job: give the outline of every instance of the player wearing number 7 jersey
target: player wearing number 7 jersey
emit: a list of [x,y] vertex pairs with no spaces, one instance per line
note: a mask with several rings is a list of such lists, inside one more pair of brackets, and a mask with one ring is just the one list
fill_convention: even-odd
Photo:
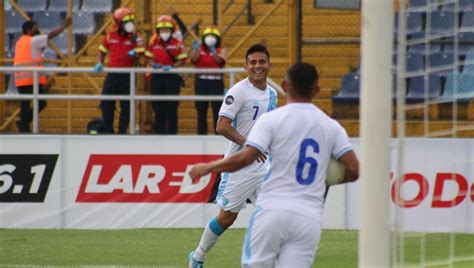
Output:
[[[248,77],[234,85],[227,93],[220,110],[217,126],[217,131],[231,141],[225,156],[227,158],[241,150],[252,127],[261,115],[276,108],[277,98],[275,90],[268,86],[266,82],[270,66],[270,54],[265,46],[257,44],[249,48],[246,54],[246,62],[245,67]],[[265,161],[265,153],[247,167],[233,173],[222,173],[218,192],[216,200],[221,209],[217,217],[211,219],[204,231],[198,246],[189,256],[189,268],[195,268],[202,267],[206,256],[223,232],[234,223],[241,209],[245,207],[246,200],[250,199],[254,204],[262,182],[269,170],[269,161]]]
[[322,226],[322,219],[327,170],[331,157],[338,159],[346,169],[345,182],[355,181],[358,177],[358,161],[344,129],[334,120],[330,118],[311,102],[319,90],[317,72],[314,66],[304,63],[298,63],[291,66],[281,86],[287,94],[287,105],[265,114],[259,118],[248,136],[245,149],[225,159],[194,166],[189,174],[194,178],[212,172],[235,171],[249,164],[269,150],[272,157],[271,175],[264,182],[246,233],[242,255],[242,267],[311,267],[319,243]]

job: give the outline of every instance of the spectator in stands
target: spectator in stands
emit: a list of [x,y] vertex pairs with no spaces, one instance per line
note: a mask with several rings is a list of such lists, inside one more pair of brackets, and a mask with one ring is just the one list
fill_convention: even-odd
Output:
[[[101,72],[104,67],[104,61],[106,54],[109,54],[109,67],[130,68],[134,66],[138,59],[145,51],[143,39],[140,34],[135,31],[134,16],[133,11],[127,8],[122,7],[114,11],[113,16],[115,26],[113,31],[107,34],[99,48],[99,60],[94,69],[95,72]],[[130,77],[129,73],[111,73],[107,75],[104,83],[102,93],[104,95],[130,95]],[[102,113],[103,124],[99,130],[100,133],[114,133],[114,123],[115,101],[107,100],[103,100],[100,105]],[[119,120],[119,134],[126,134],[129,123],[130,111],[129,101],[121,101],[120,102],[121,109]]]
[[[184,46],[182,42],[172,36],[176,29],[176,25],[173,19],[167,15],[163,15],[158,18],[156,26],[156,34],[151,37],[146,55],[148,58],[148,64],[155,69],[159,68],[166,72],[173,68],[182,66],[187,58]],[[172,135],[177,134],[177,112],[179,101],[153,101],[152,106],[155,114],[154,129],[154,133],[159,134],[167,134]],[[179,95],[183,82],[181,76],[177,74],[165,73],[151,74],[151,95]]]
[[[205,29],[202,36],[202,42],[200,46],[198,39],[193,42],[193,48],[191,56],[191,61],[195,66],[197,68],[223,68],[225,64],[225,54],[224,50],[221,46],[221,35],[219,31],[216,27],[212,26]],[[195,91],[196,95],[223,95],[224,91],[224,83],[222,74],[197,74],[195,78]],[[197,132],[199,135],[203,135],[207,134],[207,113],[209,102],[207,101],[196,101],[195,105],[198,116],[198,123]],[[214,132],[217,125],[218,115],[222,101],[211,101],[211,105],[213,114]]]
[[[72,20],[69,16],[65,21],[63,25],[53,30],[47,34],[40,34],[37,23],[31,20],[23,23],[22,28],[23,34],[16,43],[15,47],[14,66],[17,67],[43,67],[43,56],[42,49],[46,47],[48,40],[53,39],[71,25]],[[33,112],[30,106],[30,100],[25,100],[20,102],[20,120],[16,122],[16,124],[20,133],[31,133],[29,125],[31,123],[33,116]],[[28,72],[20,71],[15,73],[15,83],[20,94],[33,94],[33,72]],[[46,93],[47,77],[43,74],[39,74],[39,93],[42,94]],[[47,106],[46,101],[39,101],[39,111],[41,111]]]

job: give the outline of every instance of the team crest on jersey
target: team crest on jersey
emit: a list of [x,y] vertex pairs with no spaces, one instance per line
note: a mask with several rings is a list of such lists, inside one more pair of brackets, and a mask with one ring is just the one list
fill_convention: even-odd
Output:
[[227,105],[231,105],[234,101],[234,97],[231,95],[230,95],[226,97],[225,102]]

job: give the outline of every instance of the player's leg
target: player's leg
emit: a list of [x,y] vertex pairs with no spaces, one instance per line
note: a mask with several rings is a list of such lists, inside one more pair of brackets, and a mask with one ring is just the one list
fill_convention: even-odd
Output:
[[[280,211],[276,210],[263,210],[257,207],[254,211],[250,219],[248,228],[245,236],[241,259],[242,267],[251,268],[259,268],[274,267],[277,260],[281,245],[283,244],[288,237],[286,230],[285,215],[281,215]],[[286,266],[289,267],[303,267],[301,266]]]
[[197,266],[191,266],[192,263],[203,263],[208,253],[213,247],[224,232],[228,228],[234,223],[240,210],[245,207],[245,203],[248,198],[253,195],[260,186],[261,182],[261,176],[249,176],[237,174],[223,173],[216,200],[221,209],[218,216],[211,219],[209,223],[206,226],[198,246],[189,256],[190,262],[190,267],[199,267]]
[[285,211],[285,218],[288,219],[286,227],[288,231],[288,239],[282,244],[278,258],[276,267],[280,268],[289,267],[311,267],[319,244],[322,225],[316,221],[303,215],[287,211]]

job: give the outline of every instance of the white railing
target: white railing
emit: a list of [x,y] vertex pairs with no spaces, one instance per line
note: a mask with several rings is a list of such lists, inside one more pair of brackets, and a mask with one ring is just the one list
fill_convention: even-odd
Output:
[[[33,67],[0,67],[0,72],[7,73],[12,73],[18,71],[32,71],[34,84],[33,89],[33,94],[0,94],[0,100],[33,100],[33,133],[38,133],[39,100],[126,100],[130,101],[130,120],[129,124],[130,134],[135,134],[135,101],[178,101],[182,100],[187,101],[207,101],[222,100],[224,95],[192,96],[168,95],[167,96],[147,95],[136,95],[136,73],[155,73],[168,74],[172,73],[179,74],[204,74],[209,73],[214,74],[218,73],[225,74],[229,74],[230,86],[235,85],[235,74],[245,72],[244,68],[178,68],[165,71],[159,69],[141,68],[104,68],[104,73],[130,73],[130,95],[78,95],[56,94],[39,94],[39,88],[38,84],[39,78],[39,73],[50,73],[54,72],[61,73],[94,73],[93,69],[89,67],[71,68],[47,67],[43,68]],[[273,80],[268,79],[269,85],[276,89],[280,94],[284,94],[282,89]]]

